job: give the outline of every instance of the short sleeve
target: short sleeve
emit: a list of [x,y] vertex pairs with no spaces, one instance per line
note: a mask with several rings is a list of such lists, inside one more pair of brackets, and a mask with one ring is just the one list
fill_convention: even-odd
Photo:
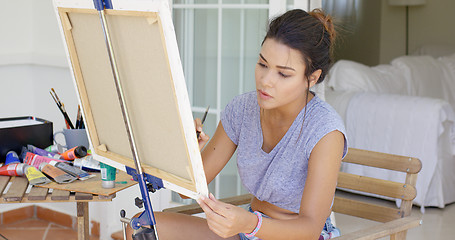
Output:
[[342,157],[343,159],[346,155],[348,150],[348,143],[346,135],[346,131],[343,123],[341,119],[337,114],[327,114],[331,117],[320,119],[318,120],[320,124],[318,128],[313,130],[314,131],[309,139],[307,147],[308,155],[309,157],[311,153],[316,144],[325,136],[329,133],[334,131],[338,131],[342,133],[344,138],[344,145]]
[[234,144],[238,145],[240,132],[242,121],[244,108],[244,104],[242,104],[243,95],[241,95],[236,97],[228,103],[224,109],[221,114],[221,122],[225,131],[228,136],[233,142]]

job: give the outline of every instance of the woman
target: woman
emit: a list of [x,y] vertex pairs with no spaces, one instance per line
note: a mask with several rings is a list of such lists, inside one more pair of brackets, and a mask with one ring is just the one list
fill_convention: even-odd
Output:
[[[157,213],[156,218],[158,234],[161,239],[274,239],[326,239],[339,235],[338,230],[331,225],[329,217],[333,200],[339,168],[347,149],[344,126],[341,119],[329,105],[318,98],[309,88],[323,80],[331,63],[330,53],[335,34],[331,19],[319,10],[314,10],[309,13],[301,10],[291,10],[273,20],[263,41],[255,71],[256,91],[243,94],[234,98],[226,107],[222,114],[220,122],[212,139],[202,151],[202,158],[207,179],[210,183],[227,163],[236,150],[237,151],[238,169],[243,184],[254,197],[248,210],[221,202],[212,196],[208,198],[202,197],[197,201],[206,214],[206,219],[173,213]],[[209,137],[202,132],[199,139],[201,149],[207,142]],[[196,119],[196,129],[202,131],[200,120]]]

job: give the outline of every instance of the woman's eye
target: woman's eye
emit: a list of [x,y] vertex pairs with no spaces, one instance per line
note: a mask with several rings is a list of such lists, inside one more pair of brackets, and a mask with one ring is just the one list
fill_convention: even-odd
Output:
[[265,68],[268,67],[264,64],[260,62],[258,62],[258,65],[261,67]]
[[279,72],[279,75],[284,78],[286,78],[290,76],[291,75],[287,75],[281,72]]

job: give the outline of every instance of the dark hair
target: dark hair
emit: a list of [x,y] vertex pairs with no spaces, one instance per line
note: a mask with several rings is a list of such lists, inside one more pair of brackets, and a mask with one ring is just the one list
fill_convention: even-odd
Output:
[[332,63],[332,43],[334,43],[336,34],[331,16],[327,15],[320,9],[315,9],[308,13],[299,9],[295,9],[287,12],[271,21],[269,25],[267,33],[262,43],[268,38],[273,39],[293,49],[297,50],[302,54],[305,67],[305,76],[308,78],[315,70],[322,69],[321,75],[317,82],[318,83],[322,82]]

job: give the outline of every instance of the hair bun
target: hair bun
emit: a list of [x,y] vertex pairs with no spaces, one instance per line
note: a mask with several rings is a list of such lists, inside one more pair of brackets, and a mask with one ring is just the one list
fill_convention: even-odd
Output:
[[323,25],[325,30],[326,30],[330,37],[330,39],[332,43],[335,41],[336,35],[335,27],[334,26],[332,17],[324,12],[322,9],[318,8],[317,9],[313,9],[313,10],[309,12],[310,15],[320,21]]

